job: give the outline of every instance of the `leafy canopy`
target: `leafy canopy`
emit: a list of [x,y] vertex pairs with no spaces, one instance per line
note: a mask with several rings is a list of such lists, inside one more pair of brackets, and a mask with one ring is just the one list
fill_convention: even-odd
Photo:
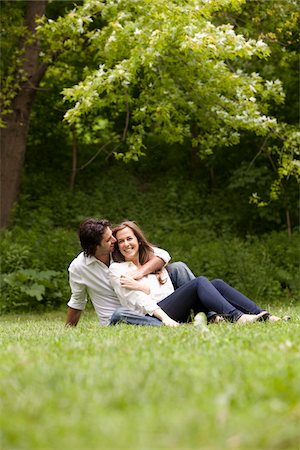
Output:
[[97,133],[112,142],[118,156],[127,160],[136,159],[145,152],[148,137],[155,134],[164,143],[179,143],[190,142],[202,156],[212,153],[214,148],[238,143],[241,131],[246,130],[265,136],[271,128],[276,126],[276,119],[268,116],[268,105],[270,101],[283,102],[284,96],[280,81],[264,81],[258,73],[248,74],[241,70],[234,70],[229,62],[236,59],[265,58],[269,55],[268,46],[261,40],[247,39],[242,35],[236,34],[231,24],[214,25],[213,20],[219,10],[240,8],[244,0],[210,1],[198,0],[178,1],[122,0],[100,1],[90,0],[55,22],[44,22],[43,33],[52,33],[56,36],[54,45],[57,50],[59,34],[76,32],[85,37],[85,43],[94,60],[86,67],[84,79],[74,86],[64,89],[64,98],[71,106],[65,114],[65,120],[88,133]]

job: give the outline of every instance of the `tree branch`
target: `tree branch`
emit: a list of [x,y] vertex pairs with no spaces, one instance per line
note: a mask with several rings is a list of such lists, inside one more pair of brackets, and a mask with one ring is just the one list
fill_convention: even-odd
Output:
[[127,133],[129,124],[129,118],[130,114],[128,102],[128,93],[126,90],[126,113],[125,126],[123,131],[122,140],[124,142],[126,138]]

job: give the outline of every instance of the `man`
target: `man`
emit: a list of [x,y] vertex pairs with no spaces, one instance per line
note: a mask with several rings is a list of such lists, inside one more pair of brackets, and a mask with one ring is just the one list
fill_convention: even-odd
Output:
[[[134,312],[121,307],[121,305],[109,281],[109,266],[112,261],[111,256],[116,240],[113,236],[109,221],[105,219],[100,220],[96,219],[86,219],[80,224],[79,231],[79,237],[83,252],[78,255],[72,262],[69,267],[69,281],[72,295],[68,303],[68,307],[66,325],[71,326],[76,326],[85,307],[87,302],[87,295],[90,297],[101,324],[106,325],[122,322],[138,325],[162,325],[161,321],[153,317],[139,315]],[[158,248],[154,248],[154,257],[134,273],[134,278],[139,279],[148,274],[159,270],[169,262],[170,256],[166,251]],[[176,288],[195,277],[184,263],[174,263],[168,266],[168,268],[175,289]]]

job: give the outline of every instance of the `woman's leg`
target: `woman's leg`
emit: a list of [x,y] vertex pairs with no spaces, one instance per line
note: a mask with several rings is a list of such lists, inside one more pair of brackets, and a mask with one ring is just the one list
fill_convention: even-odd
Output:
[[244,295],[220,279],[215,279],[211,281],[212,284],[226,300],[236,308],[243,312],[243,313],[258,314],[264,310],[257,306],[254,302]]
[[196,315],[200,311],[207,313],[209,311],[215,311],[219,314],[229,317],[231,320],[236,321],[244,314],[226,300],[207,278],[202,276],[190,281],[179,288],[173,293],[158,303],[159,306],[172,318],[180,322],[186,322],[190,316],[192,309]]
[[[192,271],[189,268],[186,264],[180,261],[178,262],[173,262],[175,263],[168,264],[166,268],[168,272],[175,290],[182,286],[183,285],[196,278]],[[208,311],[206,314],[208,320],[212,320],[217,317],[217,313],[214,311]]]

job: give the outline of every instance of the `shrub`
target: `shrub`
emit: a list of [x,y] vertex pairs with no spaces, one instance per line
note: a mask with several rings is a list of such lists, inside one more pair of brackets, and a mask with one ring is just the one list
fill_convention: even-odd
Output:
[[1,311],[22,310],[34,309],[42,307],[54,308],[67,301],[69,294],[67,268],[70,261],[79,249],[75,233],[62,229],[44,230],[43,226],[35,224],[35,228],[28,230],[17,227],[2,233],[0,246],[1,256]]

